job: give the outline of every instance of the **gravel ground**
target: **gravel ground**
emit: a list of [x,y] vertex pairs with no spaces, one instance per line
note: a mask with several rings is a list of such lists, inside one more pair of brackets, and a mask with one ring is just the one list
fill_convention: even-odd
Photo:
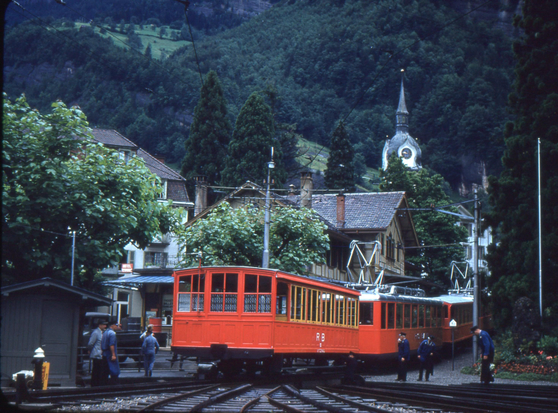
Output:
[[[434,366],[434,373],[426,384],[452,385],[457,385],[469,383],[480,383],[480,377],[475,375],[462,374],[460,370],[464,367],[473,365],[472,349],[466,349],[455,355],[452,371],[452,362],[451,358],[445,358],[436,362]],[[373,374],[362,373],[362,376],[368,381],[394,381],[397,375],[396,370],[397,366],[395,361],[393,365],[386,369],[382,369]],[[494,383],[509,384],[550,385],[554,385],[558,386],[558,383],[554,383],[545,381],[531,382],[495,378]],[[407,382],[418,383],[426,383],[417,381],[419,373],[418,362],[412,361],[407,374]]]

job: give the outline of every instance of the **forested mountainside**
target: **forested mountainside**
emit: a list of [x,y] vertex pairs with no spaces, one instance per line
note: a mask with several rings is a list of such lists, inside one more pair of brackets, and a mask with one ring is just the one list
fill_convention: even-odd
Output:
[[[424,165],[440,173],[455,187],[470,175],[474,178],[479,165],[486,165],[487,173],[497,173],[503,148],[502,129],[509,117],[506,106],[514,65],[510,36],[485,17],[479,20],[463,14],[475,8],[458,11],[447,4],[460,3],[435,0],[354,1],[350,0],[290,0],[277,3],[270,9],[231,29],[207,34],[194,30],[196,56],[190,43],[162,60],[146,58],[145,44],[134,42],[136,50],[126,51],[113,40],[99,37],[91,27],[70,28],[71,24],[53,20],[36,25],[21,23],[5,29],[4,89],[12,98],[25,92],[29,102],[43,111],[53,100],[60,99],[69,104],[79,104],[93,125],[117,129],[149,151],[166,154],[170,161],[179,161],[184,154],[183,144],[199,94],[201,76],[214,69],[223,83],[232,122],[252,91],[273,91],[276,120],[295,125],[303,137],[327,146],[332,132],[338,121],[343,119],[356,151],[370,167],[379,167],[385,138],[393,135],[402,68],[410,117],[410,133],[421,145]],[[171,2],[177,12],[169,17],[155,16],[153,7],[146,14],[134,13],[135,21],[125,21],[127,31],[131,23],[155,25],[184,18],[184,8]],[[497,21],[501,3],[511,11],[518,3],[501,1],[489,4]],[[108,10],[114,10],[113,23],[121,16],[115,10],[125,1],[102,1]],[[95,15],[95,26],[111,31],[105,20]],[[83,14],[71,10],[66,19],[83,21]],[[134,1],[135,7],[153,5],[161,2]],[[174,40],[190,39],[183,29]],[[19,14],[27,20],[35,20],[32,15]],[[70,6],[89,2],[76,0]],[[26,2],[31,11],[34,2]]]

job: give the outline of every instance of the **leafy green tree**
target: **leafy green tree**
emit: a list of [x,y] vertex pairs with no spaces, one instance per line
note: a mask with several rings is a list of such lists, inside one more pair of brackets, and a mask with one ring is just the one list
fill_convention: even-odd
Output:
[[49,277],[70,281],[72,232],[76,232],[75,264],[77,285],[91,288],[96,271],[119,262],[124,245],[132,242],[142,248],[148,245],[157,234],[170,232],[179,222],[179,213],[168,204],[157,202],[157,197],[162,189],[159,179],[148,170],[141,158],[134,157],[126,163],[121,161],[118,153],[92,141],[85,115],[76,107],[68,108],[60,101],[54,103],[52,113],[45,116],[30,107],[23,96],[13,103],[4,95],[2,166],[3,189],[2,194],[2,281],[9,283]]
[[275,168],[272,173],[272,177],[277,185],[281,186],[286,176],[282,161],[282,149],[279,141],[274,140],[274,121],[271,109],[260,94],[253,92],[242,108],[237,118],[232,139],[229,146],[229,156],[227,160],[226,167],[222,173],[223,182],[227,185],[238,186],[249,180],[256,183],[262,183],[267,177],[268,169],[271,153],[271,147],[274,147],[274,156]]
[[[451,261],[461,262],[464,258],[464,251],[460,243],[467,240],[467,231],[465,227],[456,225],[458,220],[455,216],[433,211],[411,211],[420,246],[425,246],[415,254],[408,256],[408,260],[418,266],[426,274],[426,278],[443,286],[451,286],[450,279]],[[452,204],[451,200],[444,190],[446,184],[440,174],[433,174],[424,168],[418,171],[411,171],[403,163],[401,159],[394,152],[389,160],[387,171],[381,170],[380,176],[382,182],[380,187],[383,192],[396,191],[405,191],[410,208],[422,208],[437,207]],[[456,208],[448,208],[449,212],[457,212]]]
[[226,156],[232,130],[227,111],[227,103],[224,97],[223,88],[215,71],[210,71],[207,75],[201,90],[199,101],[194,111],[194,116],[189,135],[185,143],[186,154],[182,162],[182,176],[190,179],[197,175],[205,175],[212,186],[221,182],[221,173]]
[[[232,208],[227,202],[223,202],[206,217],[197,221],[193,225],[178,232],[179,244],[182,248],[180,256],[181,265],[188,266],[197,265],[197,257],[188,254],[203,253],[203,265],[236,265],[261,266],[263,251],[264,217],[263,208]],[[329,237],[325,234],[326,226],[309,210],[280,207],[272,208],[272,222],[270,228],[270,267],[305,275],[307,266],[313,263],[323,262],[325,253],[329,248]]]
[[346,192],[354,192],[356,186],[355,181],[354,150],[348,135],[345,129],[343,122],[340,122],[333,134],[330,147],[330,155],[327,161],[327,169],[325,172],[325,185],[331,189],[345,189]]
[[516,26],[523,30],[523,34],[514,45],[516,64],[514,90],[509,97],[509,106],[516,117],[514,122],[506,125],[504,137],[506,147],[502,162],[504,169],[499,177],[490,177],[489,199],[494,209],[489,216],[491,226],[495,227],[498,242],[489,252],[488,259],[491,276],[488,281],[492,295],[494,312],[499,325],[504,326],[511,324],[513,305],[517,299],[526,296],[537,302],[539,301],[538,241],[537,140],[541,140],[542,257],[544,318],[555,327],[558,314],[558,217],[555,203],[558,198],[558,162],[554,159],[558,150],[558,66],[555,59],[558,54],[558,3],[551,0],[525,0],[522,17],[516,20]]

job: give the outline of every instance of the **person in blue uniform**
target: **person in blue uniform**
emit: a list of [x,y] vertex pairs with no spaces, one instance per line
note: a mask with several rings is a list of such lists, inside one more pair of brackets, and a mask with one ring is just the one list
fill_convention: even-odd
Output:
[[494,359],[494,344],[490,336],[486,331],[482,330],[477,326],[472,326],[471,331],[474,335],[478,336],[477,344],[480,350],[482,359],[481,362],[481,382],[487,385],[494,380],[490,370],[490,366]]
[[142,353],[144,358],[144,362],[145,376],[152,376],[152,372],[154,365],[155,359],[155,355],[159,349],[159,345],[157,339],[153,335],[153,327],[150,325],[146,331],[144,340],[142,346]]
[[427,339],[423,340],[419,346],[417,353],[420,364],[419,369],[419,376],[418,381],[422,381],[423,375],[423,371],[426,371],[425,376],[425,381],[429,381],[429,377],[433,370],[433,359],[435,347],[434,338],[433,336],[429,336]]
[[118,383],[118,378],[120,373],[120,369],[118,360],[117,347],[116,331],[121,330],[121,325],[114,321],[109,321],[107,327],[107,328],[103,334],[101,344],[101,348],[103,352],[103,357],[106,361],[107,371],[104,380],[107,380],[107,376],[111,376],[108,380],[108,384],[113,385]]
[[398,352],[399,362],[398,375],[396,381],[406,381],[407,372],[409,359],[410,359],[410,349],[409,342],[406,338],[406,332],[400,332],[398,340]]

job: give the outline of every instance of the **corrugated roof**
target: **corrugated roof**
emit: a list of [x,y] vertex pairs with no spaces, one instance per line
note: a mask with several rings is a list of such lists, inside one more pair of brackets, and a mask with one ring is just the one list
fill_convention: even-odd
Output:
[[104,285],[114,286],[123,285],[130,286],[142,284],[158,284],[162,283],[166,284],[170,284],[174,283],[174,276],[144,275],[132,277],[128,276],[121,277],[115,280],[107,281],[103,282]]

